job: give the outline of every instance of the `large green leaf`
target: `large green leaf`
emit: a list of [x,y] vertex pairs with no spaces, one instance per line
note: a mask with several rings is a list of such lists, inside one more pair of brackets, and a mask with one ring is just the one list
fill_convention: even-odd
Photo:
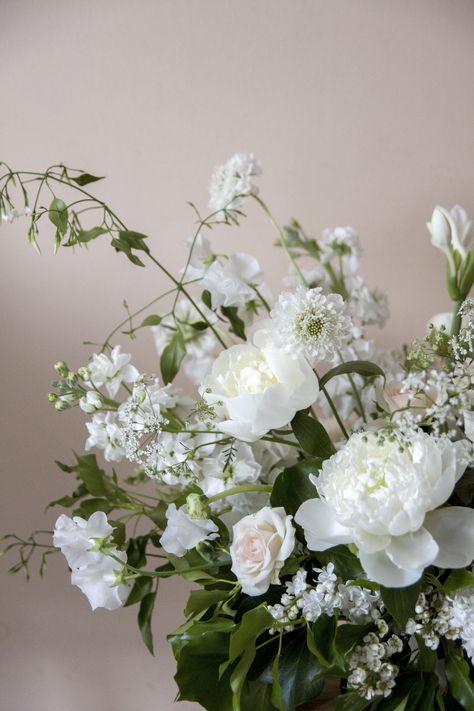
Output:
[[384,371],[379,366],[372,362],[360,360],[361,361],[349,361],[333,368],[324,375],[320,380],[320,385],[322,389],[331,379],[339,375],[355,373],[366,377],[377,376],[385,377]]
[[453,595],[459,588],[474,586],[474,575],[469,571],[465,569],[455,569],[450,574],[446,581],[443,583],[443,587],[447,595]]
[[177,331],[162,353],[160,361],[160,367],[162,376],[165,384],[172,382],[177,374],[181,365],[182,361],[186,354],[186,347],[183,335],[180,331]]
[[57,229],[58,233],[63,236],[66,232],[68,227],[68,212],[67,207],[64,201],[58,198],[54,198],[49,207],[48,216],[50,220]]
[[366,575],[357,556],[352,553],[347,546],[341,544],[333,547],[323,552],[317,552],[314,555],[322,565],[334,564],[336,574],[345,580],[352,579],[350,580],[364,579]]
[[337,625],[337,621],[335,617],[330,617],[324,614],[308,627],[307,640],[307,644],[309,649],[317,658],[324,667],[337,666],[342,666],[343,662],[336,649],[335,640]]
[[347,623],[338,626],[336,630],[335,645],[337,650],[341,657],[345,657],[354,647],[357,644],[361,643],[364,636],[373,629],[373,624],[369,623],[364,625],[352,624]]
[[314,418],[302,412],[297,412],[291,423],[291,427],[296,438],[304,451],[311,456],[326,459],[336,451],[328,434],[322,424]]
[[294,515],[302,503],[307,500],[312,498],[316,498],[318,494],[314,485],[309,478],[310,474],[316,474],[320,468],[321,464],[321,459],[310,459],[304,460],[293,466],[287,468],[276,477],[271,496],[271,506],[276,507],[283,506],[288,514]]
[[190,593],[184,613],[186,616],[204,611],[205,610],[219,602],[225,600],[229,595],[229,590],[215,589],[217,590],[203,590],[194,590]]
[[399,625],[403,627],[409,618],[415,616],[415,605],[423,585],[423,581],[421,578],[417,583],[405,588],[388,588],[381,586],[381,593],[384,604],[388,611]]
[[324,684],[324,677],[322,669],[316,658],[308,649],[304,635],[299,635],[285,645],[279,661],[278,669],[281,692],[286,705],[289,711],[293,711],[297,706],[318,696],[322,691]]
[[98,466],[96,456],[92,454],[82,455],[83,456],[76,455],[77,465],[77,472],[79,477],[84,483],[87,489],[91,495],[101,497],[107,497],[116,492],[116,487],[112,483],[103,470]]
[[274,621],[264,604],[244,614],[239,624],[231,636],[229,650],[229,663],[239,660],[233,670],[230,679],[230,683],[233,694],[233,705],[234,711],[241,711],[241,697],[242,691],[248,672],[256,654],[256,643],[261,634],[270,628]]
[[449,688],[454,697],[463,707],[467,711],[474,711],[474,685],[469,677],[469,665],[462,657],[458,656],[453,653],[449,653],[446,658],[446,672]]

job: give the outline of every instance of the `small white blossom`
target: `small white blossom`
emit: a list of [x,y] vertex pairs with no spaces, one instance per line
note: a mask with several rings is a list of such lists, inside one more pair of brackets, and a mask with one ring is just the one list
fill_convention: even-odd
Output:
[[[346,265],[349,258],[349,264],[356,266],[357,260],[362,254],[359,237],[353,227],[348,226],[344,227],[328,228],[323,230],[322,237],[318,244],[322,251],[321,260],[324,264],[334,258],[344,258]],[[350,259],[355,257],[356,259]]]
[[458,590],[455,595],[452,601],[452,607],[450,621],[450,627],[459,629],[459,637],[466,652],[474,663],[474,587],[466,587]]
[[262,290],[267,295],[267,289],[263,283],[263,272],[257,259],[251,255],[243,252],[232,254],[228,257],[219,257],[210,265],[199,285],[209,291],[211,295],[213,308],[218,309],[222,307],[237,307],[240,317],[247,321],[252,317],[251,305],[261,301],[255,289]]
[[130,354],[121,353],[120,345],[113,348],[109,358],[105,353],[94,354],[87,368],[90,382],[97,388],[105,385],[109,395],[111,398],[115,397],[122,382],[134,382],[139,376],[138,370],[130,364],[131,356]]
[[209,519],[201,519],[191,518],[187,512],[184,506],[177,509],[175,504],[170,504],[166,512],[167,524],[166,528],[161,536],[160,543],[164,550],[179,557],[185,556],[186,552],[194,548],[203,541],[208,540],[213,540],[219,536],[217,525]]
[[338,294],[323,295],[321,288],[309,289],[300,286],[295,292],[283,292],[271,313],[273,331],[278,341],[286,351],[303,353],[313,366],[317,361],[331,360],[336,357],[340,348],[345,345],[352,335],[352,323],[347,313],[342,297]]
[[86,441],[85,448],[88,451],[94,447],[104,450],[104,456],[107,461],[117,462],[122,460],[125,454],[123,446],[123,442],[121,429],[117,421],[117,414],[113,412],[99,413],[94,414],[91,422],[86,423],[86,427],[89,433],[89,436]]
[[93,390],[89,390],[79,401],[79,405],[82,410],[87,414],[91,414],[99,410],[102,406],[102,399],[99,393]]
[[252,178],[261,174],[261,167],[253,154],[237,153],[224,164],[216,168],[212,176],[209,190],[210,194],[209,207],[213,212],[217,212],[216,219],[225,222],[228,218],[238,220],[239,210],[245,196],[258,193],[258,189],[252,182]]

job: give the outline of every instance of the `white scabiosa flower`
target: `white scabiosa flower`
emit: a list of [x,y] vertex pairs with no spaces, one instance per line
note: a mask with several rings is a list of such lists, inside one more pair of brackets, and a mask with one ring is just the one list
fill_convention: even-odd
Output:
[[283,507],[273,508],[266,506],[256,513],[246,516],[233,526],[233,540],[230,550],[232,561],[231,569],[241,586],[244,593],[251,596],[255,596],[265,593],[271,584],[279,584],[279,573],[285,561],[292,553],[295,543],[295,530],[291,522],[292,517],[287,515]]
[[223,221],[230,219],[237,220],[239,215],[239,210],[245,196],[258,193],[258,189],[252,182],[252,178],[261,174],[261,166],[252,153],[237,153],[224,164],[216,168],[212,176],[209,190],[210,194],[209,207],[213,212],[217,212],[217,219]]
[[194,548],[200,543],[206,540],[213,540],[219,536],[217,525],[212,520],[205,518],[192,518],[183,506],[177,509],[175,504],[170,504],[166,512],[167,525],[161,537],[160,542],[163,549],[169,553],[179,557],[185,556],[186,552]]
[[93,610],[101,606],[109,610],[117,609],[123,604],[128,594],[128,586],[121,582],[121,576],[123,572],[123,565],[127,560],[126,553],[117,549],[109,540],[114,528],[108,523],[105,513],[99,511],[92,514],[88,520],[78,517],[71,518],[63,514],[56,521],[53,539],[53,543],[64,555],[71,570],[71,583],[79,587],[87,597]]
[[338,294],[325,295],[321,288],[309,289],[300,286],[295,292],[283,292],[271,313],[273,330],[278,341],[285,351],[305,354],[312,366],[318,361],[331,360],[337,356],[337,351],[346,344],[352,335],[353,327],[351,319],[347,314],[343,298]]
[[219,430],[244,441],[254,442],[271,429],[283,427],[288,424],[297,412],[313,404],[319,392],[318,380],[305,358],[296,354],[288,354],[276,344],[269,328],[269,320],[257,325],[253,334],[253,342],[232,346],[220,353],[214,362],[210,373],[205,379],[200,391],[204,399],[211,405],[220,409],[221,419],[216,425]]
[[85,448],[88,451],[94,447],[104,451],[104,456],[107,461],[117,462],[122,460],[125,454],[123,444],[122,432],[117,420],[117,414],[114,412],[99,412],[93,415],[92,421],[86,423],[86,427],[89,433],[89,436],[86,441]]
[[324,462],[319,476],[312,477],[321,498],[304,501],[294,519],[303,527],[308,547],[312,550],[322,551],[339,544],[356,543],[361,563],[369,578],[388,587],[403,587],[414,583],[420,578],[425,567],[433,564],[443,568],[458,568],[468,566],[474,558],[474,511],[464,507],[440,507],[449,497],[458,479],[465,469],[458,444],[447,440],[439,441],[420,431],[413,434],[409,440],[380,431],[353,434],[340,451]]
[[105,353],[93,354],[87,369],[90,383],[97,388],[105,386],[110,397],[115,397],[122,382],[133,382],[137,380],[139,376],[139,372],[134,366],[130,364],[131,356],[130,354],[121,353],[120,345],[113,348],[109,358]]

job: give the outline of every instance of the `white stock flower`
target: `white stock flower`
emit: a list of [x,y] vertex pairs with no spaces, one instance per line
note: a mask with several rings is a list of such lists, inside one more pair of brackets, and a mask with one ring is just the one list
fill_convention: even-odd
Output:
[[279,573],[285,561],[292,553],[295,543],[295,530],[291,522],[292,517],[286,514],[285,509],[281,507],[275,508],[265,507],[256,513],[243,518],[233,526],[233,539],[230,549],[232,564],[231,569],[241,586],[244,593],[251,596],[255,596],[265,593],[271,584],[279,584]]
[[186,552],[194,548],[201,542],[207,540],[213,540],[219,536],[218,528],[214,522],[208,519],[191,518],[184,507],[177,509],[175,504],[171,503],[168,507],[166,514],[167,521],[167,525],[161,537],[160,542],[163,549],[169,553],[179,557],[185,556]]
[[79,405],[82,410],[87,414],[91,414],[95,412],[101,408],[102,404],[102,399],[99,393],[93,390],[89,390],[79,401]]
[[455,205],[450,211],[440,206],[435,207],[432,215],[431,222],[426,224],[431,235],[431,240],[432,244],[440,249],[450,258],[451,255],[450,250],[457,251],[463,259],[466,257],[466,250],[469,246],[471,235],[471,223],[465,210],[460,205]]
[[350,313],[361,321],[365,325],[377,325],[381,327],[385,324],[390,315],[387,295],[377,287],[370,289],[364,280],[360,275],[355,274],[346,276],[345,280],[345,284],[349,294],[348,300]]
[[225,221],[228,213],[233,219],[238,219],[238,211],[241,206],[245,196],[258,193],[258,189],[252,182],[252,178],[261,174],[261,166],[252,153],[236,153],[224,164],[216,168],[212,176],[209,189],[210,194],[209,207],[212,211],[218,213],[216,219]]
[[420,430],[408,440],[378,431],[353,434],[340,451],[324,462],[319,476],[312,477],[321,498],[304,501],[294,519],[303,527],[309,549],[321,551],[339,544],[356,543],[361,563],[369,578],[388,587],[403,587],[418,581],[425,567],[433,564],[442,568],[456,568],[468,566],[474,557],[474,510],[462,507],[438,508],[448,499],[465,466],[457,456],[460,447],[448,440],[437,441]]
[[121,347],[117,346],[113,348],[109,358],[105,353],[93,354],[87,369],[89,373],[89,378],[92,384],[98,388],[105,385],[109,395],[111,398],[115,397],[122,382],[134,382],[139,376],[138,370],[130,364],[131,356],[130,354],[121,353]]
[[296,352],[305,354],[312,366],[318,361],[331,360],[337,356],[337,352],[352,336],[352,321],[346,312],[346,308],[342,297],[338,294],[323,295],[321,288],[309,289],[300,286],[295,292],[283,292],[279,297],[277,304],[271,312],[273,332],[279,344],[288,352]]
[[234,458],[227,463],[227,450],[220,448],[210,456],[203,459],[200,465],[200,471],[202,478],[199,484],[205,495],[209,497],[244,483],[254,483],[258,481],[261,470],[261,466],[256,460],[250,446],[243,442],[236,442],[234,448]]
[[228,307],[236,307],[243,312],[248,303],[259,299],[253,287],[260,287],[263,282],[263,272],[257,259],[250,254],[239,252],[226,257],[220,257],[213,262],[200,282],[200,286],[211,293],[213,308]]
[[253,345],[249,343],[232,346],[220,353],[213,364],[211,372],[205,379],[200,392],[204,399],[210,404],[222,408],[222,421],[217,424],[219,430],[242,440],[251,442],[258,439],[271,429],[283,427],[289,423],[298,410],[304,409],[314,403],[319,391],[318,379],[303,356],[287,353],[277,346],[273,340],[266,321],[257,325],[253,335]]
[[126,553],[118,550],[115,546],[106,542],[113,532],[113,528],[108,522],[105,513],[99,511],[92,514],[88,520],[77,516],[72,519],[64,514],[57,519],[53,538],[53,543],[64,555],[71,570],[71,583],[79,587],[88,598],[93,610],[99,607],[103,607],[109,610],[115,610],[123,604],[128,594],[128,586],[120,582],[120,575],[123,569],[119,561],[126,564],[127,558]]
[[[344,227],[328,228],[323,231],[321,240],[318,242],[322,252],[320,260],[324,263],[328,262],[333,258],[344,257],[342,258],[352,257],[359,258],[362,253],[359,237],[353,227],[348,226]],[[350,265],[356,266],[356,260],[350,260]]]
[[88,452],[93,446],[104,451],[104,456],[107,461],[112,461],[117,462],[122,460],[124,456],[123,442],[121,429],[117,422],[117,415],[113,412],[99,413],[93,415],[92,421],[86,423],[86,427],[89,433],[89,436],[86,441],[85,448]]

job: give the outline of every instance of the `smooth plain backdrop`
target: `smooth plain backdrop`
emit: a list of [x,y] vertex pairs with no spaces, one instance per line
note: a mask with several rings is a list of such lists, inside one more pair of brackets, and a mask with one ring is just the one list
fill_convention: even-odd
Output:
[[[430,315],[450,307],[444,288],[442,255],[430,245],[425,224],[437,202],[450,208],[457,201],[473,213],[473,0],[199,0],[0,0],[0,158],[19,169],[42,169],[59,160],[108,178],[97,190],[132,228],[149,234],[152,249],[174,271],[184,263],[184,242],[195,220],[186,200],[206,206],[208,178],[214,166],[241,149],[255,152],[262,162],[261,192],[281,222],[294,215],[316,236],[325,226],[353,224],[358,230],[365,250],[362,270],[368,281],[388,291],[393,317],[387,330],[374,334],[381,345],[396,346],[421,334]],[[123,316],[122,299],[136,309],[167,286],[157,269],[140,270],[112,251],[106,239],[77,254],[63,251],[53,258],[51,229],[43,229],[41,258],[27,244],[24,221],[20,220],[0,228],[1,254],[1,531],[28,534],[31,530],[52,528],[59,509],[43,514],[45,503],[72,490],[69,476],[58,471],[52,460],[70,461],[70,449],[83,449],[85,430],[81,412],[57,414],[46,400],[54,362],[62,358],[77,368],[91,352],[81,341],[100,341]],[[0,560],[0,708],[7,711],[135,711],[142,708],[171,711],[175,694],[174,665],[165,637],[181,620],[187,590],[181,582],[163,582],[155,615],[156,659],[141,644],[135,622],[136,609],[91,612],[85,597],[70,585],[65,561],[55,556],[43,581],[34,572],[31,582],[7,575],[7,561]],[[249,250],[261,260],[275,294],[287,268],[282,253],[272,248],[273,234],[263,216],[253,205],[242,228],[215,230],[216,251]],[[138,369],[150,372],[158,368],[152,345],[146,336],[131,344]]]

